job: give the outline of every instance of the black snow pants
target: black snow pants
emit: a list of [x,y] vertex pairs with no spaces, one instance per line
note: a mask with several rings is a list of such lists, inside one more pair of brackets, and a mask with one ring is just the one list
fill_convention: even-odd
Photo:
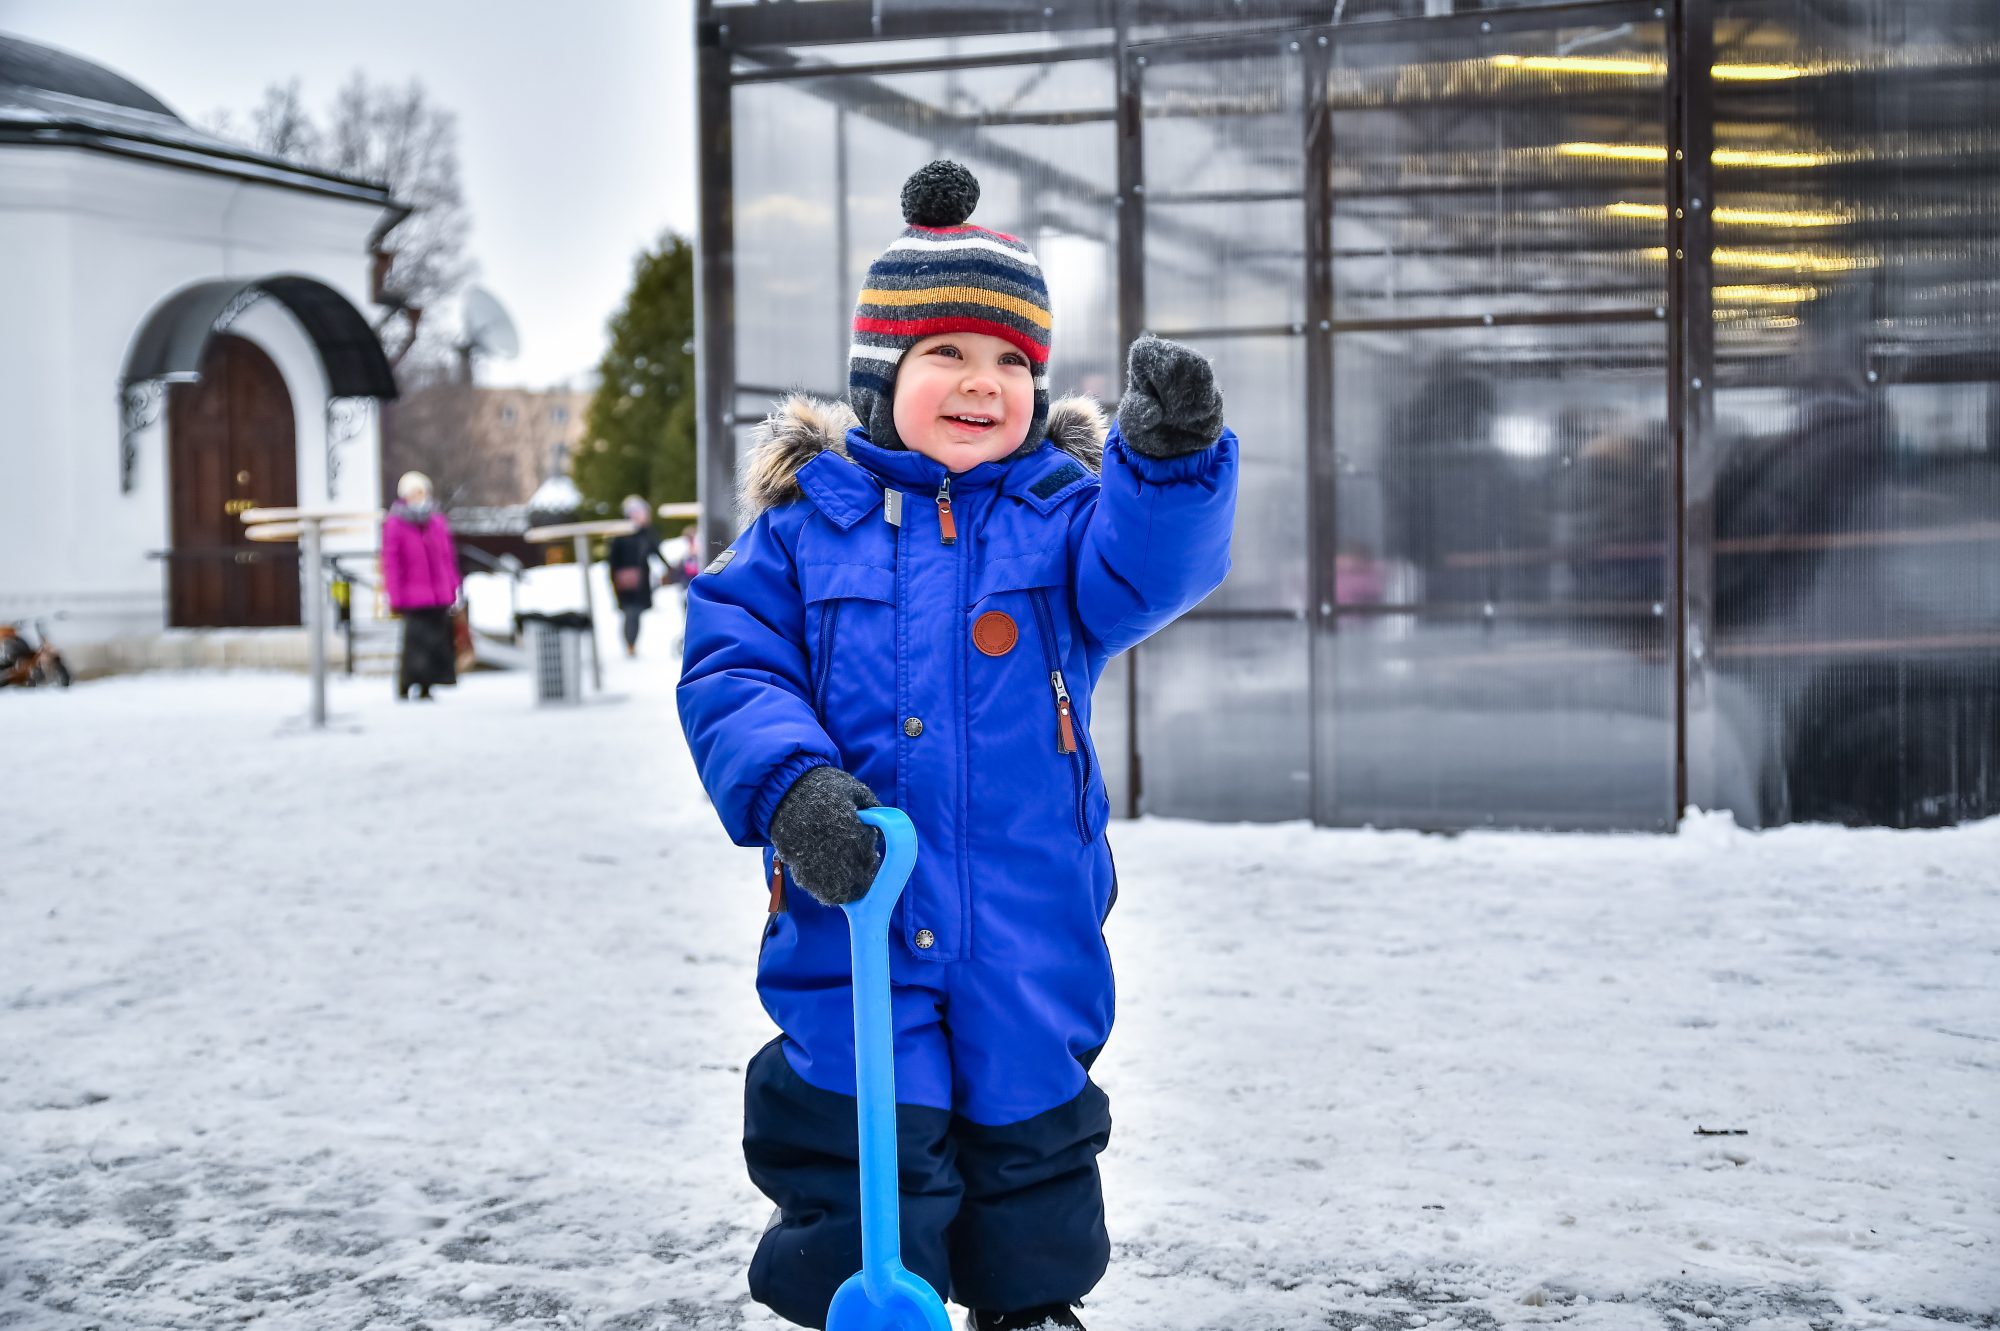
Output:
[[[1109,1099],[1090,1081],[1078,1097],[1023,1122],[999,1126],[975,1124],[946,1110],[901,1103],[897,1112],[902,1263],[946,1297],[981,1311],[1006,1311],[1078,1300],[1101,1279],[1110,1258],[1096,1158],[1109,1140]],[[753,1297],[798,1325],[823,1329],[833,1293],[861,1267],[856,1100],[809,1085],[786,1061],[782,1037],[760,1049],[747,1070],[744,1149],[752,1181],[779,1206],[751,1261],[749,1281]]]

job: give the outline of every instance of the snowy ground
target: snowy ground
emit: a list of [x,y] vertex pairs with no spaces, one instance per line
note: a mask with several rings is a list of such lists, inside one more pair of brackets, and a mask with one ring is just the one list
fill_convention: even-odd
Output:
[[[751,984],[764,900],[753,853],[729,846],[699,794],[674,719],[663,613],[639,662],[608,661],[613,698],[571,713],[532,710],[524,676],[477,676],[433,706],[394,704],[382,679],[336,684],[334,730],[305,732],[299,677],[159,675],[0,698],[0,737],[16,766],[0,828],[0,1328],[89,1328],[772,1328],[745,1298],[741,1270],[769,1209],[745,1181],[737,1149],[740,1069],[769,1033]],[[1124,894],[1109,928],[1121,972],[1121,1023],[1099,1070],[1119,1123],[1104,1165],[1116,1251],[1112,1273],[1084,1311],[1094,1331],[1751,1328],[2000,1327],[2000,823],[1924,835],[1801,829],[1752,836],[1704,818],[1676,838],[1380,834],[1148,821],[1114,826]]]

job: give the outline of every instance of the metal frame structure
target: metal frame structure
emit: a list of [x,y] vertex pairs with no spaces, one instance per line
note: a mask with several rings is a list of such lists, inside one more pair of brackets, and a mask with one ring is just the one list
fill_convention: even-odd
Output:
[[[1117,332],[1122,347],[1145,330],[1203,343],[1241,337],[1295,339],[1304,347],[1305,523],[1312,547],[1303,610],[1234,605],[1198,609],[1190,619],[1304,619],[1309,653],[1307,711],[1316,783],[1334,770],[1326,683],[1338,668],[1335,647],[1343,619],[1662,620],[1661,708],[1672,729],[1655,811],[1640,817],[1563,819],[1562,825],[1673,828],[1687,806],[1725,807],[1714,662],[1717,628],[1717,489],[1725,461],[1716,418],[1716,103],[1712,79],[1721,8],[1756,0],[1533,0],[1488,7],[1487,0],[1364,0],[1354,5],[1297,0],[1092,0],[1050,5],[994,0],[941,4],[824,0],[726,4],[702,0],[696,17],[699,129],[700,490],[706,555],[718,554],[733,533],[738,401],[783,390],[737,380],[734,89],[806,81],[840,119],[869,116],[921,123],[934,140],[991,164],[1025,170],[1032,164],[996,130],[1108,122],[1115,145],[1115,182],[1091,180],[1032,162],[1050,197],[1112,203]],[[1660,327],[1668,486],[1661,498],[1663,592],[1660,601],[1340,604],[1334,511],[1345,481],[1334,448],[1338,349],[1347,335],[1444,333],[1488,329],[1578,329],[1602,325]],[[1664,295],[1642,287],[1628,305],[1343,317],[1337,286],[1336,220],[1345,198],[1335,182],[1341,115],[1328,101],[1328,81],[1343,53],[1395,43],[1461,42],[1466,49],[1575,24],[1661,31],[1665,71],[1656,128],[1667,148],[1657,185],[1663,200]],[[1149,101],[1152,67],[1279,50],[1296,63],[1304,86],[1298,132],[1303,190],[1152,190],[1145,162]],[[1287,203],[1298,202],[1304,318],[1278,323],[1191,327],[1155,326],[1149,319],[1149,240],[1187,239],[1170,205]],[[917,105],[884,80],[957,71],[1049,66],[1079,60],[1108,66],[1116,82],[1112,106],[996,112],[965,123],[938,106]],[[1140,812],[1140,660],[1125,675],[1127,815]],[[846,132],[836,134],[838,189],[847,197]],[[848,267],[847,213],[838,208],[836,250]],[[918,44],[930,54],[897,53],[896,43]],[[1474,106],[1484,94],[1475,88],[1455,94]],[[970,44],[936,50],[943,37]],[[828,273],[845,291],[849,272]]]

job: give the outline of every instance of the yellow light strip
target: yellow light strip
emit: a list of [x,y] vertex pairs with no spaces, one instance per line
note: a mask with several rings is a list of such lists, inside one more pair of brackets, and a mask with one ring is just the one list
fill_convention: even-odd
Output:
[[1796,314],[1778,314],[1766,309],[1717,307],[1712,314],[1716,323],[1742,325],[1749,331],[1770,331],[1796,328],[1800,321]]
[[1557,151],[1566,156],[1664,163],[1668,153],[1664,146],[1592,142],[1569,142],[1557,145]]
[[1579,56],[1534,56],[1500,55],[1492,58],[1490,63],[1497,68],[1556,73],[1572,73],[1635,77],[1662,77],[1667,69],[1665,61],[1657,59]]
[[1719,166],[1750,166],[1780,168],[1805,168],[1828,165],[1841,159],[1835,154],[1826,152],[1727,149],[1718,148],[1712,153],[1712,162]]
[[1713,293],[1716,300],[1771,304],[1801,304],[1817,299],[1821,293],[1818,287],[1807,285],[1778,285],[1755,284],[1751,285],[1727,285],[1714,287]]
[[[1531,56],[1498,55],[1490,58],[1491,66],[1501,69],[1543,73],[1570,73],[1615,77],[1656,78],[1664,76],[1668,64],[1660,58],[1556,55]],[[1765,82],[1790,80],[1807,76],[1812,70],[1804,66],[1770,63],[1718,63],[1711,67],[1712,76],[1717,80],[1733,82]]]
[[1713,252],[1713,261],[1720,266],[1742,267],[1775,271],[1793,271],[1805,273],[1840,273],[1873,268],[1876,260],[1867,256],[1818,253],[1754,250],[1718,246]]
[[1718,223],[1731,225],[1762,226],[1785,228],[1811,228],[1840,226],[1855,220],[1851,213],[1830,211],[1763,210],[1723,206],[1716,209],[1713,215]]
[[[1785,150],[1754,150],[1717,148],[1712,152],[1712,162],[1719,166],[1746,166],[1780,168],[1805,168],[1828,165],[1843,159],[1840,155],[1822,151]],[[1627,144],[1594,142],[1568,142],[1556,146],[1558,152],[1566,156],[1613,160],[1664,163],[1668,157],[1664,145]]]
[[1804,77],[1814,71],[1798,66],[1774,64],[1715,64],[1711,71],[1713,79],[1724,81],[1759,82],[1788,80]]
[[[1715,266],[1813,274],[1835,274],[1875,268],[1877,261],[1873,256],[1840,255],[1820,253],[1752,250],[1729,247],[1718,247],[1711,252]],[[1663,247],[1652,247],[1641,251],[1641,257],[1654,262],[1665,262],[1668,251]]]
[[[1849,213],[1749,209],[1724,206],[1716,209],[1713,215],[1718,224],[1788,228],[1828,227],[1842,225],[1854,220]],[[1664,222],[1668,216],[1665,204],[1645,204],[1621,201],[1607,206],[1602,210],[1606,216],[1634,220]]]

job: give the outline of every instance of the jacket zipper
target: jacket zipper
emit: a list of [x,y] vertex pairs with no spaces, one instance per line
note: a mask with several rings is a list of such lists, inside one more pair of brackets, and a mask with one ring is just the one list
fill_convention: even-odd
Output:
[[940,524],[941,543],[947,545],[956,544],[956,528],[951,506],[950,490],[952,476],[947,472],[941,483],[936,500]]
[[830,683],[830,668],[835,630],[838,618],[839,598],[830,598],[823,602],[819,640],[819,659],[817,663],[817,677],[814,684],[814,700],[816,709],[824,720],[827,689]]
[[773,915],[784,912],[786,908],[783,874],[783,863],[774,850],[770,879],[770,898],[768,913]]
[[1091,773],[1091,761],[1087,746],[1078,742],[1070,697],[1060,670],[1053,616],[1044,588],[1032,588],[1030,592],[1040,627],[1051,686],[1055,699],[1058,725],[1057,753],[1070,755],[1072,776],[1075,784],[1077,828],[1080,840],[1088,841],[1086,809],[1086,799]]

